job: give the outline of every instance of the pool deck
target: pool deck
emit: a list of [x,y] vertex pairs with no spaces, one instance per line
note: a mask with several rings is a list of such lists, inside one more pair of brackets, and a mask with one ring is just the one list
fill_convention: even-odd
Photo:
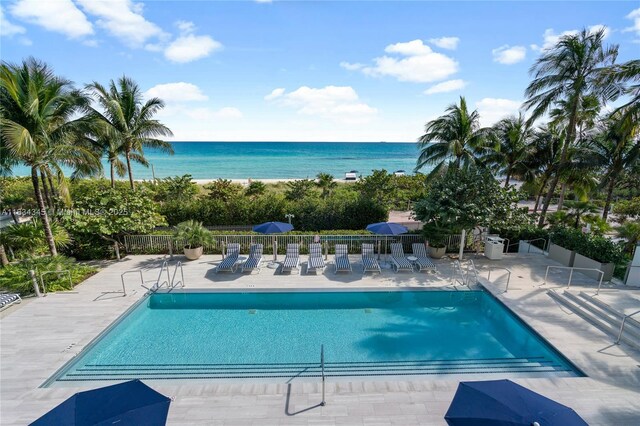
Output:
[[[218,382],[166,383],[152,382],[151,386],[173,399],[169,413],[169,425],[440,425],[461,378],[445,377],[434,379],[417,376],[409,380],[345,381],[327,383],[327,405],[320,408],[320,385],[312,382],[274,383],[226,383]],[[145,292],[135,274],[127,275],[127,296],[123,298],[120,277],[125,270],[142,268],[147,285],[156,281],[162,256],[129,256],[120,263],[106,262],[103,269],[70,292],[51,294],[43,298],[31,298],[2,312],[0,316],[0,425],[24,425],[34,420],[74,393],[94,386],[38,388],[39,386],[141,297]],[[541,255],[509,255],[500,261],[475,258],[480,272],[480,282],[588,375],[583,377],[518,378],[514,381],[572,407],[591,425],[640,425],[640,352],[624,344],[614,346],[613,339],[559,305],[545,293],[550,288],[564,288],[568,271],[554,271],[546,285],[542,286],[546,266],[557,264]],[[440,287],[455,291],[449,284],[451,260],[439,260],[437,274],[390,272],[363,276],[354,255],[354,273],[335,275],[331,264],[319,275],[275,275],[274,270],[264,267],[259,274],[215,274],[212,269],[220,260],[219,254],[184,264],[186,289],[274,289],[387,288],[410,287],[427,289]],[[599,298],[625,311],[634,309],[640,301],[640,288],[604,286]],[[596,283],[576,272],[572,289],[594,293]],[[493,270],[491,284],[487,280],[487,264],[512,270],[509,292],[504,293],[506,278],[504,271]]]

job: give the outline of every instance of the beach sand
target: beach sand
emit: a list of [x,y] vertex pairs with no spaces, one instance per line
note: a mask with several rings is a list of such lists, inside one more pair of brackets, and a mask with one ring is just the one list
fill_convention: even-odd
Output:
[[[248,185],[250,181],[260,181],[266,184],[273,184],[281,182],[289,182],[301,179],[289,178],[263,179],[264,178],[248,178],[246,179],[227,179],[234,183],[238,183],[244,186]],[[192,179],[196,184],[201,185],[207,184],[217,180],[218,179]],[[342,183],[346,183],[353,182],[355,181],[347,181],[343,179],[333,179],[337,182]]]

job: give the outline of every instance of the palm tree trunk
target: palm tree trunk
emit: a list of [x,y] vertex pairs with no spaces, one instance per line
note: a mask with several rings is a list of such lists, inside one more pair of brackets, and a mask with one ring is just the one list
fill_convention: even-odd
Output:
[[3,267],[9,265],[9,261],[6,254],[5,250],[4,245],[0,244],[0,265]]
[[44,196],[44,200],[45,200],[48,207],[51,208],[52,206],[52,201],[50,195],[49,189],[48,189],[43,170],[41,168],[40,172],[40,176],[42,183],[42,188]]
[[131,190],[134,190],[135,189],[134,185],[133,174],[131,166],[130,153],[131,152],[127,151],[125,156],[126,158],[127,166],[129,177],[130,184]]
[[536,213],[538,209],[540,201],[541,198],[545,188],[548,181],[548,175],[545,175],[538,192],[536,198],[536,200],[533,212]]
[[608,214],[610,209],[613,193],[615,186],[615,177],[611,176],[607,191],[607,196],[605,204],[603,211],[602,218],[606,220],[608,218]]
[[114,164],[112,160],[110,160],[110,173],[111,187],[112,189],[115,188],[115,168]]
[[14,208],[9,208],[9,211],[12,218],[15,224],[19,224],[19,221],[15,213],[15,212]]
[[510,178],[511,171],[510,168],[508,168],[506,174],[505,183],[504,188],[507,188],[509,186]]
[[57,256],[57,251],[53,237],[45,204],[40,188],[39,180],[38,175],[38,171],[36,167],[32,167],[31,174],[34,191],[39,210],[40,210],[39,215],[41,219],[43,226],[49,250],[52,256]]
[[558,202],[557,209],[558,211],[562,210],[564,202],[567,187],[567,183],[565,182],[564,181],[561,185],[561,190]]
[[51,189],[51,193],[54,198],[58,196],[59,195],[55,185],[54,185],[52,177],[50,170],[48,170],[47,169],[46,174],[50,189]]

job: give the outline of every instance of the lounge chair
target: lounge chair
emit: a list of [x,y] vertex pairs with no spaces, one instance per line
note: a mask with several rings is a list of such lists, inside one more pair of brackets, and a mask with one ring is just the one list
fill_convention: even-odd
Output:
[[317,243],[313,243],[309,245],[309,256],[307,264],[307,273],[312,270],[315,271],[319,269],[324,269],[325,263],[322,254],[322,249],[321,244]]
[[396,272],[403,271],[413,271],[414,267],[412,263],[407,259],[404,253],[403,248],[401,243],[391,243],[391,260]]
[[300,274],[299,263],[299,244],[290,243],[287,244],[286,253],[284,261],[282,265],[281,272],[287,271],[291,272],[295,268]]
[[11,305],[15,303],[19,303],[23,301],[22,300],[19,295],[20,294],[14,293],[3,293],[1,294],[0,295],[0,310],[3,310],[7,308]]
[[220,264],[216,267],[216,273],[221,271],[230,272],[235,272],[237,265],[238,258],[240,250],[240,243],[228,243],[226,250],[226,255]]
[[335,244],[335,269],[334,273],[341,272],[352,272],[352,268],[349,260],[348,253],[348,248],[346,244]]
[[263,244],[252,244],[250,247],[250,252],[248,257],[246,261],[242,265],[242,272],[257,270],[260,271],[260,267],[263,259]]
[[377,260],[375,256],[374,249],[374,244],[362,244],[362,256],[363,272],[376,272],[381,273],[381,269]]
[[415,264],[419,272],[425,270],[436,272],[436,265],[432,260],[427,254],[425,245],[421,243],[413,243],[412,246],[413,255],[416,259]]

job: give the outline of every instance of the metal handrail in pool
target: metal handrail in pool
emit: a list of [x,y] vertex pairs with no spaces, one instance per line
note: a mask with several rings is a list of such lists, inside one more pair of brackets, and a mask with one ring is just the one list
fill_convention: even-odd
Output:
[[[170,289],[174,289],[177,285],[179,285],[183,288],[185,285],[185,283],[183,269],[181,261],[178,261],[175,267],[174,271],[173,276],[169,285],[170,285]],[[176,283],[175,280],[178,269],[180,269],[181,275],[181,280]]]
[[619,344],[620,340],[621,340],[625,324],[627,319],[631,318],[631,317],[640,313],[640,310],[639,310],[635,312],[624,316],[621,325],[615,344]]
[[140,280],[141,280],[140,284],[144,287],[144,284],[143,273],[141,269],[135,269],[133,270],[128,270],[122,273],[121,275],[121,279],[123,291],[123,293],[126,297],[126,290],[125,285],[124,276],[131,273],[139,273],[140,275]]
[[488,278],[487,278],[490,282],[491,272],[494,270],[503,270],[507,271],[508,275],[505,291],[504,290],[505,294],[508,290],[511,274],[511,270],[507,268],[503,267],[489,266],[488,274]]
[[325,345],[321,344],[321,357],[320,355],[321,361],[321,367],[322,387],[322,400],[320,404],[321,406],[325,406],[326,405],[325,396],[325,384],[324,363],[324,346]]
[[604,273],[603,271],[595,268],[591,268],[571,267],[563,266],[549,265],[546,270],[545,277],[542,285],[546,284],[547,279],[550,268],[565,269],[569,269],[570,271],[569,280],[567,286],[568,289],[570,287],[574,270],[587,270],[599,272],[599,282],[597,290],[595,295],[598,295],[603,281]]

